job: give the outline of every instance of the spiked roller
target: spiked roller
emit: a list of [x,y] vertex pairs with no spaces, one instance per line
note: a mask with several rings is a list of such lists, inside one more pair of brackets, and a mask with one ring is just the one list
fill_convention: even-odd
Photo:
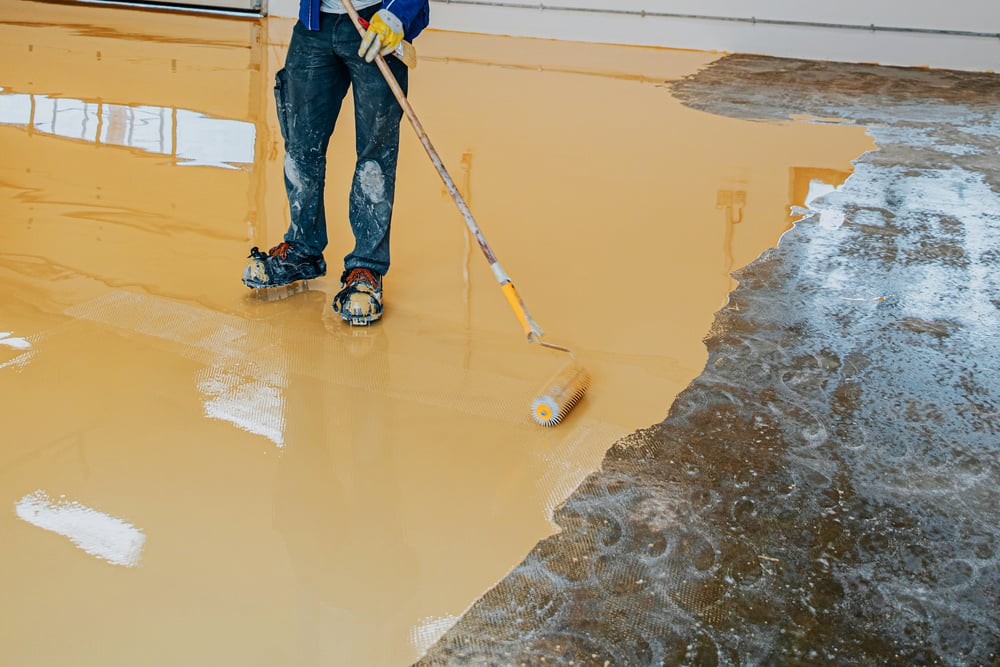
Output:
[[553,375],[530,405],[533,419],[542,426],[556,426],[581,399],[589,387],[590,383],[590,376],[586,369],[573,360]]

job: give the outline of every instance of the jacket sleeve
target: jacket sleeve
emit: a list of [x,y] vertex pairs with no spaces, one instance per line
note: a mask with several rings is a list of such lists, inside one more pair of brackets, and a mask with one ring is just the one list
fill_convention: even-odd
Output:
[[429,23],[429,0],[384,0],[382,7],[398,17],[404,26],[404,35],[406,39],[411,41],[416,38],[419,34]]
[[299,20],[310,30],[319,30],[320,0],[300,0],[299,15]]

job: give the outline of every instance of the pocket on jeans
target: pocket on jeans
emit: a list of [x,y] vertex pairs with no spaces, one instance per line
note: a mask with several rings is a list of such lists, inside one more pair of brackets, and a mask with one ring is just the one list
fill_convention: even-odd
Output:
[[284,67],[275,74],[275,83],[274,92],[276,104],[277,116],[279,126],[283,139],[288,142],[287,116],[288,112],[287,105],[287,77]]

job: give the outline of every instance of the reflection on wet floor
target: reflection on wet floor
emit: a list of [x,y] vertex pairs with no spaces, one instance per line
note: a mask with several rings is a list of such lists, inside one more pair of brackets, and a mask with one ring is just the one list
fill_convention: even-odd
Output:
[[135,148],[176,158],[181,164],[219,166],[253,163],[254,125],[250,122],[210,118],[190,110],[149,106],[129,106],[56,97],[45,95],[7,93],[0,88],[0,124],[20,126],[33,131],[99,144]]
[[62,497],[54,503],[44,491],[39,490],[17,501],[15,506],[18,517],[31,524],[69,538],[74,544],[87,553],[116,565],[132,567],[138,565],[145,537],[140,530],[118,519],[84,506],[76,502],[68,502]]
[[[0,377],[6,434],[0,452],[3,552],[0,654],[8,663],[177,664],[197,659],[216,664],[409,664],[467,608],[553,530],[550,515],[622,435],[662,419],[676,394],[700,372],[707,356],[701,341],[734,283],[729,274],[773,245],[811,194],[842,183],[854,158],[874,146],[861,128],[821,122],[762,123],[722,118],[683,108],[662,85],[712,61],[706,54],[567,44],[429,32],[419,44],[423,60],[411,83],[413,104],[498,254],[552,340],[572,345],[595,376],[595,386],[562,427],[541,430],[528,417],[529,398],[562,359],[522,341],[518,325],[412,133],[404,129],[386,317],[370,330],[347,329],[329,309],[338,271],[284,300],[255,300],[238,281],[248,247],[278,242],[287,222],[271,87],[292,24],[148,14],[136,11],[1,0],[0,5],[0,248]],[[345,209],[353,152],[348,107],[329,158],[330,266],[349,248]]]

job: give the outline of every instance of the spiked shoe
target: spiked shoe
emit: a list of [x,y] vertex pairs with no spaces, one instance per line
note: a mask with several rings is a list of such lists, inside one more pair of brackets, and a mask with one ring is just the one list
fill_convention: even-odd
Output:
[[345,271],[341,278],[342,288],[333,299],[332,308],[337,313],[346,321],[354,326],[366,326],[378,320],[382,314],[382,281],[380,275],[366,268],[356,268]]
[[326,272],[326,264],[322,255],[305,255],[288,243],[282,243],[263,253],[256,247],[251,249],[242,280],[248,288],[267,288],[283,286],[299,281],[322,277]]

